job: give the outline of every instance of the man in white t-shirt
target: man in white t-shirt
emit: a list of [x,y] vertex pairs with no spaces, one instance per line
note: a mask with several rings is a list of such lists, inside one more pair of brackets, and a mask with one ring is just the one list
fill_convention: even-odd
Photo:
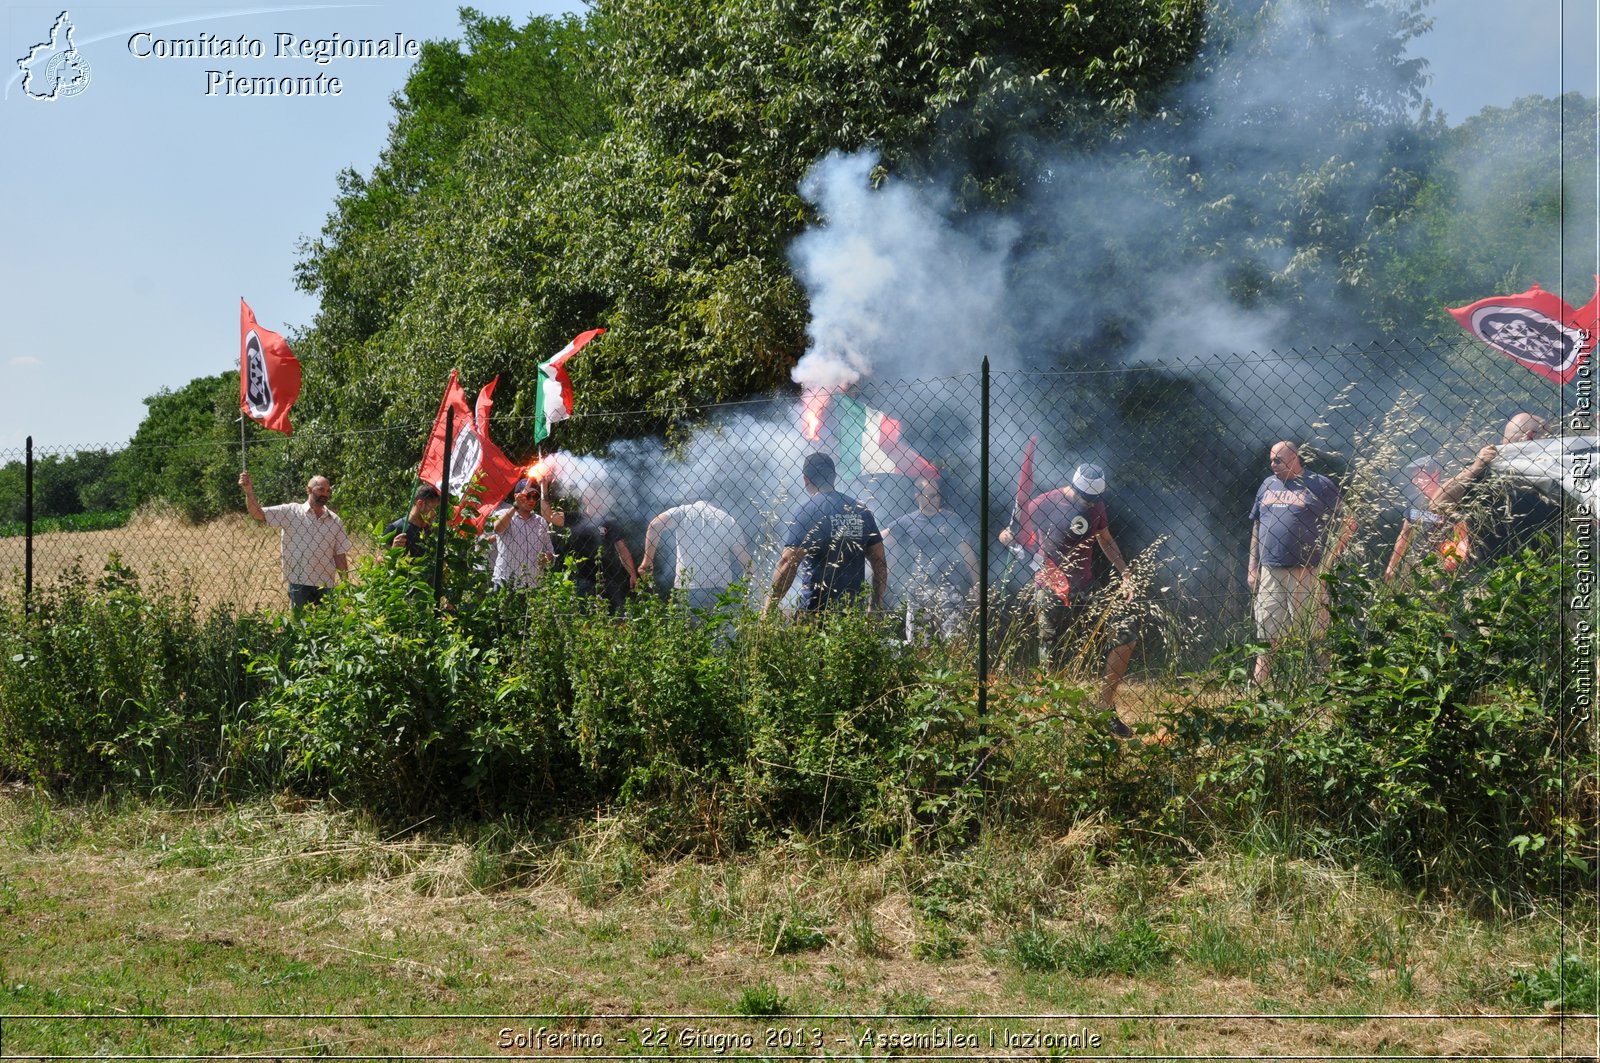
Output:
[[316,604],[348,569],[349,540],[341,520],[327,505],[331,497],[331,483],[325,476],[314,476],[308,481],[306,502],[289,503],[263,508],[256,498],[249,472],[244,470],[239,479],[249,516],[279,530],[283,577],[288,586],[288,596],[296,616],[307,606]]
[[653,518],[647,527],[639,571],[642,580],[652,567],[662,532],[673,531],[676,539],[676,564],[674,586],[691,609],[711,608],[733,582],[731,562],[738,561],[740,578],[748,578],[751,559],[738,524],[729,514],[703,500],[667,509]]

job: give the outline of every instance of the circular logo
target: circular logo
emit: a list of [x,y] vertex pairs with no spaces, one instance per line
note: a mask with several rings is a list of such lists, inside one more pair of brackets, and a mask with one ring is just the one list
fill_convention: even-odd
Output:
[[46,67],[44,79],[46,85],[51,86],[47,93],[50,98],[70,97],[80,94],[88,87],[90,79],[90,66],[78,50],[60,52],[51,57]]
[[1525,364],[1538,365],[1556,371],[1565,371],[1576,357],[1586,337],[1582,332],[1535,310],[1519,307],[1487,306],[1474,313],[1472,318],[1473,324],[1481,337]]
[[1080,514],[1073,517],[1069,525],[1069,531],[1073,535],[1080,538],[1087,534],[1089,527],[1089,523],[1086,517]]
[[269,415],[273,407],[273,398],[260,338],[254,329],[247,333],[245,341],[245,357],[247,374],[245,396],[251,416],[259,420]]

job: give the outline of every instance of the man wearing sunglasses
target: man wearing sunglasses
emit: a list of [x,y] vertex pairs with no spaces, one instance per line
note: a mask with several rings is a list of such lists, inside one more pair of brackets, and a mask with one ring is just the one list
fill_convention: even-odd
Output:
[[554,546],[548,523],[539,510],[542,500],[542,491],[536,480],[524,478],[518,481],[513,491],[513,508],[506,510],[496,521],[494,528],[498,541],[492,580],[495,589],[530,590],[536,587],[544,571],[554,559]]
[[1266,684],[1272,661],[1282,641],[1294,633],[1309,639],[1319,637],[1328,620],[1325,595],[1320,582],[1320,574],[1330,568],[1354,531],[1354,519],[1346,521],[1337,543],[1329,550],[1325,541],[1341,504],[1338,486],[1328,477],[1305,469],[1294,443],[1283,441],[1273,444],[1269,455],[1270,473],[1259,486],[1250,516],[1252,524],[1247,583],[1254,596],[1254,611],[1258,637],[1268,643],[1268,649],[1256,659],[1254,674],[1256,684]]

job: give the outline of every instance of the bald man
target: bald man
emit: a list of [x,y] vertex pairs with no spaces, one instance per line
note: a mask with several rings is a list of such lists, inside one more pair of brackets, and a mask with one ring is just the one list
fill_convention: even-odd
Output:
[[[1498,455],[1498,446],[1491,444],[1481,448],[1472,463],[1442,483],[1431,504],[1435,512],[1447,512],[1461,502],[1471,484],[1482,479]],[[1519,412],[1508,420],[1503,428],[1501,445],[1539,439],[1545,435],[1545,424],[1542,418],[1527,412]]]
[[244,470],[239,479],[249,515],[256,520],[279,529],[283,577],[288,586],[288,596],[296,617],[307,607],[320,602],[327,590],[348,573],[349,540],[341,520],[328,506],[331,496],[331,483],[326,476],[314,476],[307,483],[305,503],[289,503],[263,508],[257,500],[249,472]]
[[1341,536],[1331,550],[1325,548],[1328,531],[1340,508],[1340,490],[1328,477],[1306,470],[1294,443],[1280,440],[1269,450],[1270,473],[1259,487],[1250,516],[1252,523],[1247,583],[1254,596],[1254,611],[1258,637],[1268,643],[1268,649],[1256,658],[1254,674],[1258,685],[1268,681],[1272,660],[1283,640],[1296,632],[1314,639],[1325,629],[1329,618],[1319,576],[1333,564],[1354,530],[1354,519],[1346,520]]
[[1540,439],[1546,435],[1546,423],[1537,415],[1521,411],[1506,421],[1499,446],[1492,444],[1483,446],[1470,464],[1442,483],[1430,506],[1432,512],[1447,517],[1464,519],[1469,523],[1472,561],[1490,560],[1535,543],[1544,532],[1554,529],[1558,535],[1562,517],[1561,507],[1524,484],[1501,482],[1489,474],[1501,446]]

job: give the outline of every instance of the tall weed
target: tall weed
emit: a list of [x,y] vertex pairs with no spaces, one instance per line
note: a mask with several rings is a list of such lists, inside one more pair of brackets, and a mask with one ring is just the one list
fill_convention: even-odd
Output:
[[391,815],[514,809],[545,796],[552,783],[552,763],[559,758],[558,712],[547,687],[522,682],[517,657],[520,641],[488,642],[471,637],[470,626],[448,609],[435,609],[431,591],[417,569],[369,558],[356,581],[331,595],[293,627],[293,642],[279,653],[254,657],[254,671],[270,680],[252,740],[252,755],[275,761],[289,782]]

